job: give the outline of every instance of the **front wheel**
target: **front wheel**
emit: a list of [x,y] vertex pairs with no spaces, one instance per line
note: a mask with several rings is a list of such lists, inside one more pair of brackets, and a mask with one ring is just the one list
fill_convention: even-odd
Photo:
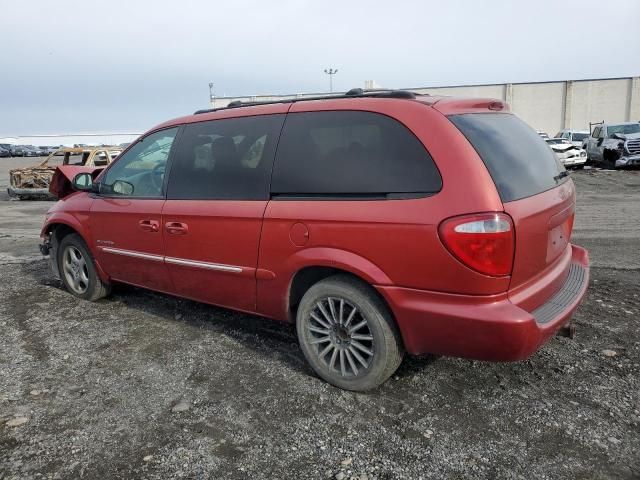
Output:
[[62,239],[58,247],[57,252],[58,271],[60,272],[60,276],[67,290],[75,296],[86,300],[93,301],[97,300],[106,296],[110,290],[110,286],[102,281],[97,274],[93,257],[82,238],[77,234],[69,234]]
[[315,372],[326,381],[340,388],[356,391],[366,391],[377,387],[386,381],[396,370],[400,364],[403,356],[402,343],[391,315],[383,301],[367,286],[347,276],[337,275],[321,281],[311,287],[304,295],[298,308],[296,322],[298,338],[305,357]]

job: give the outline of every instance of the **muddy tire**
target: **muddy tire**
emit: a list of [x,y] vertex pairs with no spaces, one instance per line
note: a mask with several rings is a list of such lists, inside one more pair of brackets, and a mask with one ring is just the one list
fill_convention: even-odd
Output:
[[103,282],[97,274],[94,258],[82,238],[77,234],[68,234],[60,242],[57,249],[57,262],[61,280],[64,284],[66,289],[75,296],[90,301],[94,301],[102,298],[108,295],[110,291],[110,285]]
[[364,391],[376,388],[387,380],[396,370],[400,364],[404,353],[401,339],[392,316],[384,303],[369,286],[346,275],[336,275],[316,283],[304,295],[299,305],[296,317],[296,324],[299,343],[307,360],[317,375],[332,385],[348,390]]

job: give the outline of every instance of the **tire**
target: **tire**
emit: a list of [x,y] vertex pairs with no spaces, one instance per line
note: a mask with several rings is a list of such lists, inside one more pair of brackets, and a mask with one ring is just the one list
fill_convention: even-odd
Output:
[[336,275],[314,284],[304,295],[297,310],[296,321],[298,339],[302,350],[308,362],[317,375],[332,385],[343,389],[355,391],[364,391],[376,388],[386,381],[397,369],[402,360],[404,352],[401,340],[393,319],[386,305],[368,286],[346,275]]
[[60,242],[56,251],[58,268],[60,273],[60,277],[66,288],[70,293],[79,298],[90,301],[95,301],[108,295],[110,291],[110,285],[103,282],[97,274],[94,258],[83,240],[79,235],[74,233],[64,236]]

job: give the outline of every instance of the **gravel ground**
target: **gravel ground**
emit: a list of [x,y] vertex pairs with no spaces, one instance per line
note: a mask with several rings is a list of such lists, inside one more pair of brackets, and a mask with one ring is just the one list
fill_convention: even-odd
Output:
[[[593,263],[590,293],[576,315],[577,338],[555,338],[527,362],[496,364],[441,357],[407,358],[393,378],[378,390],[363,395],[341,391],[317,379],[306,365],[291,326],[138,289],[120,286],[109,299],[94,303],[80,302],[65,292],[36,251],[38,230],[49,202],[18,202],[0,198],[0,479],[59,478],[231,478],[439,479],[444,478],[569,479],[640,478],[640,247],[640,171],[618,172],[574,172],[579,199],[574,242],[589,248]],[[0,159],[0,188],[6,189],[6,166],[21,161]]]

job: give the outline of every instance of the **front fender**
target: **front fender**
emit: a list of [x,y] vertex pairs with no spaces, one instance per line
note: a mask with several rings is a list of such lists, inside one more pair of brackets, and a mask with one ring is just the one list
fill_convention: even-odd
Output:
[[[76,216],[68,212],[59,212],[47,213],[41,232],[40,236],[43,237],[51,233],[52,230],[58,225],[64,225],[76,231],[83,239],[89,248],[92,248],[89,231]],[[86,220],[88,220],[88,215],[86,215]]]

